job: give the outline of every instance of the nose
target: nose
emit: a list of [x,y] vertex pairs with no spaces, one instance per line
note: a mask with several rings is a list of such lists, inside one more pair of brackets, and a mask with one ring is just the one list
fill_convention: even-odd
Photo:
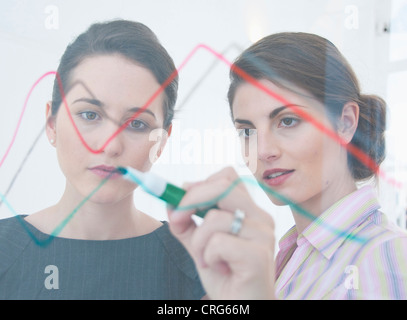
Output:
[[279,158],[281,154],[281,150],[280,145],[278,139],[271,131],[259,132],[258,130],[257,137],[257,155],[259,160],[264,161],[269,161],[274,160]]
[[124,149],[123,135],[119,132],[118,133],[119,127],[117,126],[112,123],[104,128],[104,134],[101,134],[102,143],[103,143],[102,147],[104,147],[102,151],[104,153],[109,157],[117,157],[121,155]]

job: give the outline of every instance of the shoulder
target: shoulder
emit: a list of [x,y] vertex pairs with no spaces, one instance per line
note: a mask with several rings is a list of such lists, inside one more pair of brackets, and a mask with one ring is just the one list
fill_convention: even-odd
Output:
[[154,232],[161,246],[166,254],[166,262],[168,264],[177,270],[177,276],[172,275],[173,278],[171,282],[177,282],[177,278],[180,285],[185,288],[189,288],[187,290],[191,295],[187,295],[188,299],[201,299],[205,296],[205,291],[199,277],[194,261],[182,244],[175,238],[169,229],[168,222],[164,221],[162,226]]
[[156,230],[155,234],[163,247],[169,258],[182,272],[190,278],[193,279],[197,278],[198,276],[194,263],[191,257],[187,251],[184,247],[173,235],[169,229],[168,222],[164,221],[162,226]]
[[360,245],[359,253],[353,263],[358,269],[358,273],[361,278],[362,285],[361,292],[365,292],[371,298],[407,299],[407,233],[393,224],[388,222],[385,216],[381,213],[372,220],[374,226],[365,234],[370,238],[367,242]]
[[386,215],[377,210],[374,214],[370,215],[365,223],[361,225],[361,229],[359,235],[366,240],[359,244],[359,250],[358,259],[363,259],[363,257],[368,256],[379,250],[379,251],[386,247],[394,247],[398,253],[400,248],[407,249],[407,232],[394,224],[387,219]]
[[393,243],[399,243],[407,246],[407,231],[402,229],[393,223],[389,221],[386,215],[380,211],[376,211],[374,215],[369,216],[370,228],[366,228],[366,236],[371,240],[367,243],[367,247],[372,249],[382,245]]
[[28,233],[27,224],[24,219],[26,217],[23,215],[16,216],[2,219],[0,219],[0,239],[7,243],[13,244],[14,246],[25,245],[30,238]]
[[24,216],[20,215],[19,216],[9,217],[11,218],[0,219],[0,273],[17,259],[17,258],[24,250],[31,241],[28,229],[26,231],[26,224],[24,221]]
[[363,235],[369,240],[360,245],[360,255],[359,260],[366,260],[366,258],[377,255],[378,260],[376,262],[380,261],[384,263],[389,262],[389,258],[394,259],[403,258],[404,264],[407,264],[407,232],[393,224],[388,222],[385,216],[381,213],[373,223],[374,226]]

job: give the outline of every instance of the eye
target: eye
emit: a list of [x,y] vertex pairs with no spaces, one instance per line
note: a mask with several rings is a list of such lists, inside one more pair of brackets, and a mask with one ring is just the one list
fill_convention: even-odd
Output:
[[136,119],[134,120],[132,120],[129,124],[129,128],[138,131],[142,131],[148,128],[148,125],[143,122],[143,121]]
[[91,121],[97,120],[99,117],[97,113],[92,111],[84,111],[86,112],[81,112],[80,115],[84,120]]
[[286,117],[281,119],[280,124],[283,127],[292,127],[298,124],[299,120],[295,118],[291,117]]

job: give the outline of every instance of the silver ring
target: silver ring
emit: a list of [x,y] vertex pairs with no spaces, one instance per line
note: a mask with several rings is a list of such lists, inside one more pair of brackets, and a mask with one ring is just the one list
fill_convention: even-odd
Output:
[[230,234],[237,236],[239,233],[242,227],[243,220],[245,216],[245,214],[242,210],[238,209],[234,212],[234,219],[230,227]]

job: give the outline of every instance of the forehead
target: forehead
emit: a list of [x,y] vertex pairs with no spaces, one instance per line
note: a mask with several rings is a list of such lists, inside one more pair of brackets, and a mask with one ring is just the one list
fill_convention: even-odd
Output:
[[273,110],[290,104],[308,107],[314,107],[320,111],[324,110],[323,104],[316,100],[311,94],[304,90],[295,86],[290,86],[290,89],[281,87],[266,79],[257,80],[258,84],[253,84],[245,82],[239,85],[236,90],[232,106],[233,118],[245,117],[259,113],[264,113],[268,115]]
[[[70,92],[77,95],[86,94],[98,99],[108,105],[129,105],[141,107],[153,97],[160,89],[160,85],[151,71],[144,67],[118,54],[116,55],[103,55],[91,56],[84,59],[73,71],[70,78]],[[160,93],[151,103],[149,108],[158,109],[163,107],[164,94]]]

